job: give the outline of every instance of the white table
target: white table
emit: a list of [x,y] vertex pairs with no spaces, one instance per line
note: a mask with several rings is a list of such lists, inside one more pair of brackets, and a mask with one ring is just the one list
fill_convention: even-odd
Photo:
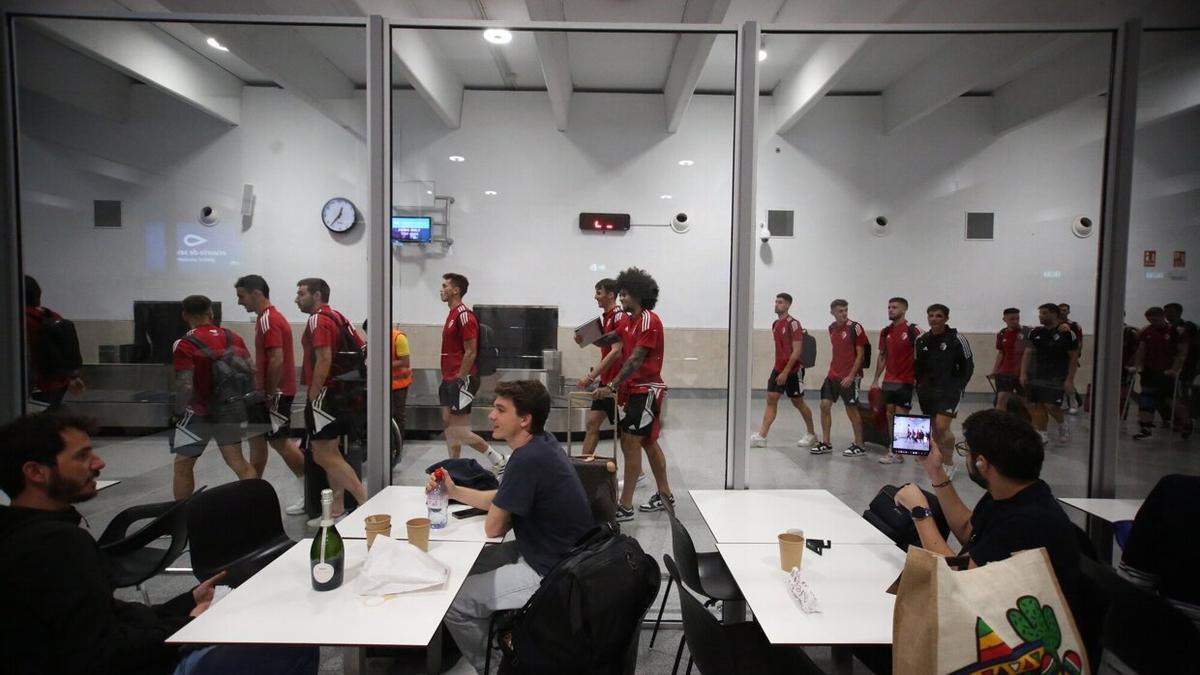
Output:
[[829,540],[835,544],[874,544],[894,546],[893,542],[827,490],[813,489],[792,490],[690,490],[691,495],[717,543],[744,544],[765,543],[776,544],[778,535],[790,529],[802,529],[808,538]]
[[97,480],[96,482],[97,488],[96,486],[97,491],[100,491],[118,484],[122,481],[119,480]]
[[[388,514],[392,517],[391,536],[397,539],[407,539],[406,523],[409,519],[428,516],[423,486],[388,486],[337,523],[338,532],[346,539],[365,539],[365,517],[377,514]],[[493,543],[501,542],[504,538],[488,538],[484,532],[485,516],[475,516],[459,520],[451,514],[471,507],[452,504],[446,527],[430,531],[430,541],[451,541]]]
[[1144,500],[1138,499],[1072,498],[1060,498],[1059,501],[1074,508],[1101,519],[1109,523],[1134,519]]
[[[365,540],[346,540],[346,560],[343,585],[334,591],[318,592],[311,589],[309,555],[312,539],[304,539],[169,638],[170,644],[254,644],[343,646],[357,648],[370,646],[423,647],[430,645],[451,602],[458,592],[483,546],[482,542],[431,542],[429,553],[450,568],[449,580],[439,588],[398,595],[375,606],[368,606],[352,589],[367,553]],[[348,656],[347,665],[353,669],[361,660],[361,649]],[[435,655],[430,648],[430,659],[440,658],[440,653]]]

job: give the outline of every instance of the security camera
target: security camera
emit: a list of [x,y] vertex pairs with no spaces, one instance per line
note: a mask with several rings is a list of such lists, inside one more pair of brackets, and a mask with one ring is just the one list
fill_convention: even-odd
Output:
[[765,244],[769,241],[771,237],[771,233],[768,226],[764,223],[760,223],[758,229],[758,235],[761,242]]
[[883,216],[879,216],[875,218],[875,222],[878,226],[883,227],[887,226],[888,222],[887,218]]
[[203,206],[200,211],[199,217],[198,219],[201,224],[208,226],[214,225],[218,222],[219,218],[215,209],[210,206]]
[[878,237],[884,237],[891,233],[893,227],[889,225],[889,219],[885,216],[878,216],[870,223],[870,227],[872,234]]
[[674,215],[670,224],[671,229],[677,233],[682,234],[686,232],[690,229],[690,221],[689,216],[685,213],[680,212]]
[[1080,238],[1085,238],[1090,236],[1095,229],[1093,221],[1088,216],[1078,216],[1073,221],[1071,226],[1073,234]]

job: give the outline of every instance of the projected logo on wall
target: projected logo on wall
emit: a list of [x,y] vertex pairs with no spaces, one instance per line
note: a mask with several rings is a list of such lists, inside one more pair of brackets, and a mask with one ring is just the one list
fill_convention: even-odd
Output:
[[240,240],[226,228],[203,228],[198,225],[181,223],[176,225],[175,262],[190,266],[235,266],[239,264],[240,252]]

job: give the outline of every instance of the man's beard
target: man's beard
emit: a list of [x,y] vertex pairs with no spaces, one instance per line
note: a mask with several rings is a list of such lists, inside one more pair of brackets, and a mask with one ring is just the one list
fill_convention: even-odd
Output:
[[986,491],[988,488],[988,482],[986,478],[976,472],[977,470],[973,461],[968,461],[967,468],[967,474],[971,481]]
[[98,474],[93,475],[81,483],[74,482],[63,478],[57,471],[52,471],[50,480],[47,485],[47,494],[54,500],[73,504],[87,501],[94,497],[97,493],[94,488],[89,492],[87,488],[87,483],[96,478]]

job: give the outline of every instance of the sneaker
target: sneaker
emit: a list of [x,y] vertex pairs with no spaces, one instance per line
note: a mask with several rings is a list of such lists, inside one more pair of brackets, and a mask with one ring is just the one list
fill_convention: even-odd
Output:
[[816,436],[811,433],[807,433],[797,441],[797,447],[811,447],[815,445],[817,441]]
[[1039,436],[1044,446],[1050,444],[1050,438],[1048,433],[1044,431],[1039,431]]
[[1059,426],[1058,433],[1058,443],[1065,446],[1070,440],[1071,434],[1070,428],[1064,424]]
[[[645,503],[638,506],[638,510],[644,512],[652,512],[665,510],[666,507],[661,493],[657,492]],[[665,497],[673,508],[675,504],[675,497],[673,495]]]
[[830,444],[818,441],[815,445],[810,448],[810,454],[817,455],[830,454],[832,451],[832,447]]
[[616,510],[615,519],[616,522],[626,522],[634,520],[635,513],[633,509],[618,505]]
[[498,479],[504,474],[508,458],[504,455],[500,453],[496,453],[500,456],[500,460],[492,465],[492,472]]
[[851,443],[842,453],[844,457],[860,457],[866,455],[866,450],[862,447],[855,443]]
[[1070,415],[1078,415],[1079,411],[1079,408],[1073,405],[1064,411]]
[[287,506],[283,511],[288,515],[302,515],[306,513],[306,502],[303,493],[296,502]]
[[1133,440],[1142,440],[1150,437],[1152,434],[1151,430],[1147,427],[1143,426],[1137,433],[1132,436]]
[[956,466],[943,464],[943,469],[946,475],[947,480],[952,481],[957,472],[958,468]]
[[[321,524],[321,517],[319,516],[306,521],[306,525],[310,528],[319,528]],[[346,517],[349,511],[333,516],[333,523],[336,524]]]
[[894,453],[890,452],[877,460],[881,464],[899,464],[904,462],[904,457]]
[[757,433],[753,433],[750,438],[750,447],[766,447],[767,443],[767,439]]

